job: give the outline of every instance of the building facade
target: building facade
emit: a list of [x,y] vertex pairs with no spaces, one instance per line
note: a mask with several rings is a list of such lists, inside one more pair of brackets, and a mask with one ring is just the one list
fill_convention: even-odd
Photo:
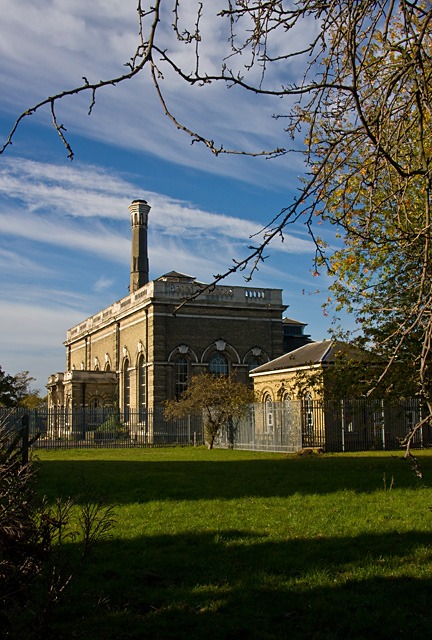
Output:
[[284,335],[282,290],[276,289],[219,285],[208,288],[194,277],[172,271],[152,281],[148,281],[147,225],[150,208],[145,200],[135,200],[129,207],[132,229],[132,247],[129,295],[116,302],[68,330],[66,338],[66,371],[50,376],[48,383],[49,406],[67,408],[117,406],[121,411],[150,409],[162,405],[166,400],[181,395],[193,375],[204,372],[232,373],[245,383],[249,383],[249,371],[281,355],[284,348]]
[[[372,407],[372,426],[365,427],[366,410],[371,408],[359,402],[357,413],[353,408],[353,401],[344,399],[335,401],[334,389],[334,380],[330,374],[337,359],[355,360],[360,362],[361,354],[358,350],[345,343],[335,340],[325,340],[318,342],[311,342],[259,366],[250,373],[257,401],[263,404],[263,414],[259,428],[270,437],[273,433],[275,420],[282,407],[286,406],[292,420],[301,426],[302,442],[303,447],[316,446],[334,451],[343,450],[345,444],[354,449],[354,442],[363,443],[371,440],[370,434],[375,434],[377,429],[376,408]],[[381,410],[379,405],[379,422],[381,425]]]

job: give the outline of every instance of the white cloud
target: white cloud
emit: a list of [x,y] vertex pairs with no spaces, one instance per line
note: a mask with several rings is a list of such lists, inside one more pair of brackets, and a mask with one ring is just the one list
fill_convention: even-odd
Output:
[[11,214],[0,211],[0,231],[5,234],[27,239],[36,242],[63,247],[76,251],[85,251],[93,254],[97,254],[123,264],[130,251],[130,241],[118,233],[110,232],[99,220],[93,220],[91,224],[84,225],[82,221],[78,224],[67,220],[59,221],[53,216],[44,217],[29,213],[12,210]]
[[[50,95],[81,84],[83,75],[92,80],[112,77],[125,71],[124,63],[129,60],[139,42],[135,0],[103,2],[99,0],[90,3],[65,0],[41,0],[37,3],[0,0],[2,19],[0,34],[2,102],[15,115]],[[98,95],[93,116],[86,116],[92,95],[67,97],[58,108],[60,120],[71,134],[76,133],[122,147],[144,151],[169,160],[220,175],[229,175],[254,183],[261,180],[263,187],[280,185],[283,180],[295,181],[297,174],[303,172],[298,158],[279,158],[275,164],[258,158],[249,162],[243,157],[214,158],[202,145],[194,144],[166,118],[151,83],[148,70],[126,83],[104,89]],[[257,96],[238,88],[228,89],[223,83],[213,83],[203,87],[189,86],[164,65],[160,65],[164,75],[161,81],[168,106],[183,124],[227,148],[246,149],[256,151],[289,145],[281,122],[272,118],[272,114],[284,111],[282,103],[265,96]],[[205,15],[201,23],[203,38],[201,43],[200,62],[209,73],[214,73],[229,51],[228,36],[224,21],[215,16],[223,3],[213,1],[205,4]],[[170,5],[157,28],[161,48],[168,47],[177,61],[192,69],[194,65],[194,49],[177,40],[172,33],[172,9]],[[197,3],[190,2],[181,4],[182,27],[194,28]],[[276,85],[287,81],[286,73],[290,65],[283,65],[284,78],[271,77]],[[49,123],[49,109],[44,116],[36,114],[32,118]],[[242,72],[246,60],[239,56]],[[290,34],[290,40],[295,41],[301,36]],[[278,49],[283,45],[276,39]],[[311,32],[307,22],[307,33]]]
[[101,277],[94,283],[93,288],[93,290],[99,293],[104,291],[108,289],[114,284],[115,280],[112,278]]
[[53,273],[50,269],[43,265],[15,251],[4,249],[0,247],[0,270],[9,271],[13,271],[16,275],[27,274],[36,275],[39,277]]
[[[134,184],[112,172],[91,166],[83,165],[59,167],[49,163],[40,163],[19,158],[10,159],[4,158],[0,167],[0,193],[5,198],[22,201],[25,209],[14,204],[0,205],[0,228],[3,233],[78,250],[90,251],[122,263],[129,258],[129,237],[125,236],[126,226],[121,231],[107,227],[105,220],[127,221],[128,217],[127,207],[130,202],[128,195],[137,190]],[[207,211],[183,201],[150,191],[145,195],[152,207],[150,215],[150,233],[193,241],[204,236],[211,238],[214,246],[213,252],[220,260],[220,252],[217,246],[219,238],[240,241],[245,245],[249,243],[249,237],[259,232],[262,226],[254,221]],[[287,233],[284,243],[275,242],[275,249],[283,252],[304,253],[313,250],[311,240]]]
[[0,299],[0,303],[2,310],[2,326],[0,363],[6,372],[13,374],[23,370],[30,370],[31,375],[36,378],[35,388],[39,388],[44,392],[44,387],[50,374],[56,372],[51,369],[57,363],[57,370],[63,370],[65,357],[63,343],[67,328],[80,321],[83,317],[78,312],[74,312],[68,307],[51,308],[43,305],[12,302],[8,299]]

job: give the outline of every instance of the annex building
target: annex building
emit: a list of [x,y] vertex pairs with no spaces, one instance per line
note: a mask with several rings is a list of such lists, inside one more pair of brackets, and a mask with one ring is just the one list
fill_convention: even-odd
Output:
[[[282,355],[292,342],[294,348],[301,342],[310,342],[309,337],[303,335],[304,324],[282,317],[286,308],[282,300],[282,289],[218,285],[209,288],[194,277],[173,270],[149,282],[147,235],[150,207],[145,200],[134,200],[129,207],[132,230],[132,244],[129,295],[105,308],[67,331],[66,342],[66,371],[50,375],[47,386],[49,407],[69,409],[84,407],[97,408],[116,405],[122,412],[152,409],[162,405],[166,400],[181,395],[193,375],[203,372],[222,374],[235,373],[239,380],[250,384],[249,371]],[[200,290],[200,296],[192,298]]]

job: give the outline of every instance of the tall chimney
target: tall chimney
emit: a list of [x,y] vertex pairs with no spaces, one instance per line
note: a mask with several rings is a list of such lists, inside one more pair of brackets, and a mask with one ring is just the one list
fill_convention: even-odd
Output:
[[145,200],[134,200],[129,207],[131,219],[132,231],[131,271],[130,272],[130,292],[132,293],[146,284],[149,280],[149,267],[147,243],[147,233],[148,215],[151,208]]

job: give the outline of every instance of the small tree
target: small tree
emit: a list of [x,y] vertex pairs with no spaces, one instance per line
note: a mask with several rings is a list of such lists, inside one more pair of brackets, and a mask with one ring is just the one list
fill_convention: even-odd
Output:
[[231,376],[218,376],[211,374],[201,374],[193,377],[189,387],[178,400],[174,400],[166,402],[165,415],[168,419],[184,417],[197,412],[203,412],[206,439],[209,449],[213,448],[214,442],[222,427],[226,425],[231,435],[229,440],[233,440],[233,431],[235,422],[247,413],[248,407],[254,400],[254,392],[241,382],[237,381]]

